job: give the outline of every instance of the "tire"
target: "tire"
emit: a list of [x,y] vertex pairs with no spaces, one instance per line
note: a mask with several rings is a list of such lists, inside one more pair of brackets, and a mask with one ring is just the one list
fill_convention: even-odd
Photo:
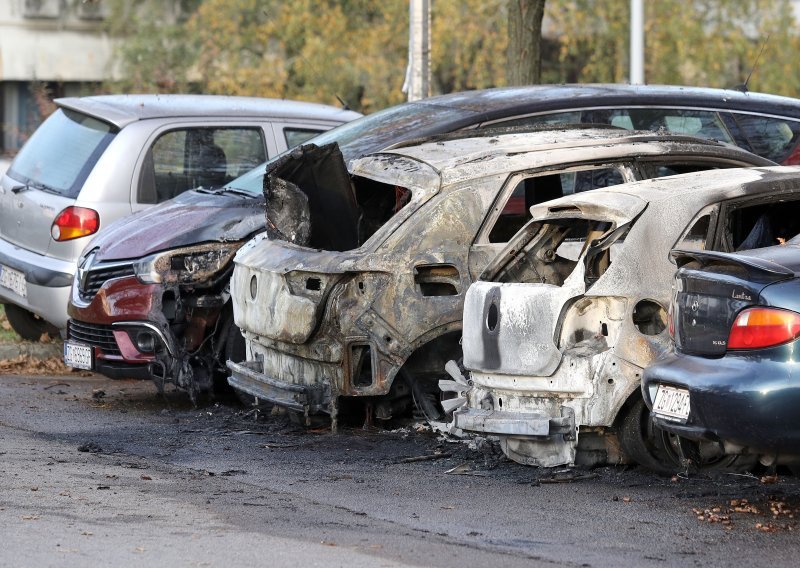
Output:
[[673,452],[669,452],[664,446],[664,441],[661,431],[655,428],[650,418],[650,413],[641,397],[637,397],[633,404],[629,406],[621,421],[618,430],[618,436],[621,448],[626,457],[648,469],[662,475],[671,475],[680,469],[680,462],[675,461]]
[[13,330],[24,340],[38,342],[42,335],[46,333],[52,337],[58,337],[59,333],[57,328],[43,319],[29,311],[13,304],[5,304],[4,306],[7,319]]
[[644,467],[662,475],[670,475],[685,471],[709,474],[747,471],[754,468],[759,456],[724,454],[716,443],[690,440],[667,432],[655,427],[650,417],[650,413],[641,397],[637,397],[622,419],[618,431],[620,445],[626,456]]
[[660,431],[663,438],[666,451],[671,455],[671,459],[681,465],[681,470],[693,473],[715,474],[726,473],[743,473],[752,470],[758,462],[758,455],[750,454],[724,454],[720,445],[710,442],[692,440],[664,431]]

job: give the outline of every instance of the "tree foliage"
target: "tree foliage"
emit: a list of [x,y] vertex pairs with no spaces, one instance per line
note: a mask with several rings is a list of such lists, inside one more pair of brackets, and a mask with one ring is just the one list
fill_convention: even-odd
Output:
[[[405,100],[401,90],[407,63],[408,5],[407,1],[343,0],[105,0],[110,4],[109,33],[120,39],[116,63],[125,79],[110,87],[119,91],[170,92],[196,92],[293,98],[336,104],[339,97],[356,110],[371,111]],[[791,0],[659,0],[645,3],[646,82],[727,87],[744,82],[765,37],[771,37],[750,85],[750,89],[790,95],[800,94],[800,74],[794,72],[794,56],[800,43]],[[543,26],[542,77],[543,82],[626,82],[628,72],[629,0],[546,0]],[[509,3],[520,0],[432,0],[432,86],[435,93],[505,85]]]
[[[715,87],[730,87],[743,83],[751,69],[763,42],[770,38],[762,58],[749,84],[749,89],[795,96],[800,92],[796,73],[792,73],[793,59],[791,54],[797,50],[800,40],[790,0],[660,0],[645,3],[645,75],[648,83],[693,85]],[[557,65],[550,64],[548,78],[552,81],[609,82],[626,82],[628,73],[629,0],[548,0],[549,29],[559,45]]]

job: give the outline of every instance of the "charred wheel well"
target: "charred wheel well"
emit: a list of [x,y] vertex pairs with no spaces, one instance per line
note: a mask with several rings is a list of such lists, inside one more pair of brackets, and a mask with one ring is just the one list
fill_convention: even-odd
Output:
[[408,357],[403,366],[403,370],[419,375],[441,375],[444,371],[445,364],[452,359],[458,359],[461,355],[461,328],[445,332],[423,343]]

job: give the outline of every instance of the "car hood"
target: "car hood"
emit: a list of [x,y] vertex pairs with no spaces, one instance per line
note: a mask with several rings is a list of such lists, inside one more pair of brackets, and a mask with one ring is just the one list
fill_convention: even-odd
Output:
[[236,194],[224,192],[213,194],[189,191],[171,200],[119,221],[102,230],[88,247],[98,249],[96,261],[107,261],[139,258],[156,252],[208,242],[242,241],[265,228],[264,197],[246,197]]

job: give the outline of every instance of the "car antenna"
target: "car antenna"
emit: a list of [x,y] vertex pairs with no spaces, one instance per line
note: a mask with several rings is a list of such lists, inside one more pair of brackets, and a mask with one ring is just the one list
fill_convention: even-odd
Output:
[[[320,76],[317,69],[301,52],[297,54],[306,63],[316,77]],[[348,111],[352,110],[349,104],[344,100],[337,94],[333,92],[333,95],[338,102],[342,105],[343,109]],[[270,13],[268,9],[264,8],[263,13],[268,19],[272,19],[272,15]]]
[[733,89],[738,90],[744,93],[749,92],[748,87],[749,81],[752,75],[756,69],[760,59],[764,51],[771,36],[771,34],[768,34],[761,46],[758,54],[745,81],[741,84],[733,87]]

